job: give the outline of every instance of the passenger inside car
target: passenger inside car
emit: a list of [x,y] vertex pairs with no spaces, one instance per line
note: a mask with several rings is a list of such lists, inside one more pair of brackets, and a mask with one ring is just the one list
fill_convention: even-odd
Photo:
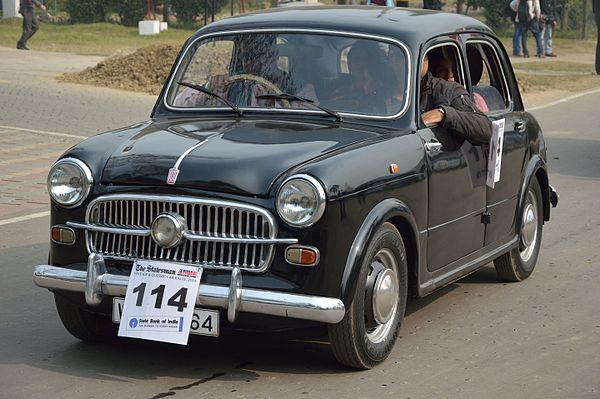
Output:
[[492,134],[492,126],[490,121],[474,104],[467,91],[461,84],[434,77],[430,70],[429,53],[426,53],[422,60],[420,99],[421,118],[424,126],[442,126],[452,132],[458,137],[469,141],[472,145],[488,144]]
[[329,99],[329,104],[345,111],[366,114],[385,114],[389,113],[391,99],[394,88],[399,86],[390,60],[382,47],[375,43],[365,40],[357,40],[350,49],[347,55],[347,66],[349,74],[348,79],[338,79],[338,86],[333,90],[333,94]]
[[[437,55],[437,60],[435,57],[435,52],[431,57],[435,60],[432,65],[433,76],[450,81],[455,81],[455,77],[456,75],[454,67],[455,64],[448,53],[441,56]],[[483,97],[480,93],[474,91],[471,96],[475,105],[480,111],[485,113],[489,111],[487,104]],[[478,71],[479,77],[481,77],[482,69],[482,61],[480,56],[479,58],[479,67]],[[470,72],[473,77],[473,73],[477,74],[477,70],[473,72],[473,67],[477,68],[477,64],[474,65],[470,63]]]
[[455,81],[455,76],[452,65],[452,61],[446,57],[441,60],[436,67],[434,72],[434,76],[447,80],[451,81]]

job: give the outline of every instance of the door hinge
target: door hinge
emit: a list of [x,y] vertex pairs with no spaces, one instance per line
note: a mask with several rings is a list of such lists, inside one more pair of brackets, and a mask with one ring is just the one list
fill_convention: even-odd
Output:
[[486,211],[481,214],[481,223],[484,224],[490,224],[491,220],[491,214],[487,211]]

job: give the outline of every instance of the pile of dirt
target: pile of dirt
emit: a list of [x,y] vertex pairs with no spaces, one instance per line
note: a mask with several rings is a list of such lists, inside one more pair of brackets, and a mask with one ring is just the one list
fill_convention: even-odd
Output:
[[80,72],[62,74],[58,79],[64,82],[86,84],[132,91],[144,92],[154,94],[159,93],[171,69],[179,50],[171,45],[155,45],[142,48],[131,54],[124,56],[111,57],[99,63],[95,66]]

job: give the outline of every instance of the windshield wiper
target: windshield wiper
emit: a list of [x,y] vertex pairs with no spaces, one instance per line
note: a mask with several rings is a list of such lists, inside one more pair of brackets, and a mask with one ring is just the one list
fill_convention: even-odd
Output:
[[268,94],[256,96],[257,99],[269,99],[282,100],[295,101],[309,104],[316,108],[317,108],[326,113],[336,118],[336,121],[342,122],[342,117],[338,112],[330,110],[321,106],[316,104],[313,100],[306,98],[301,97],[287,93],[282,93],[280,94]]
[[218,94],[211,91],[203,86],[194,84],[187,82],[182,81],[178,81],[177,84],[196,90],[216,98],[220,100],[226,104],[230,107],[241,117],[243,117],[243,111],[235,104]]

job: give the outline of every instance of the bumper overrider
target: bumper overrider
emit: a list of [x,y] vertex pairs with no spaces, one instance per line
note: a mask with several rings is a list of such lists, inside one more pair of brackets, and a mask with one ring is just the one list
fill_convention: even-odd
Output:
[[558,204],[559,199],[559,195],[556,190],[552,185],[549,185],[550,193],[550,202],[552,206],[552,207],[556,207]]
[[[340,299],[256,289],[242,288],[242,275],[239,268],[235,267],[232,271],[230,286],[224,286],[201,283],[195,305],[226,309],[229,322],[234,323],[239,312],[246,312],[301,319],[332,324],[340,322],[345,315],[345,306]],[[85,293],[85,298],[88,305],[95,306],[100,304],[104,296],[119,297],[125,296],[129,280],[128,276],[111,274],[107,272],[103,256],[93,253],[88,257],[87,271],[76,270],[48,265],[38,265],[34,272],[34,281],[37,286],[54,290],[72,291]]]

